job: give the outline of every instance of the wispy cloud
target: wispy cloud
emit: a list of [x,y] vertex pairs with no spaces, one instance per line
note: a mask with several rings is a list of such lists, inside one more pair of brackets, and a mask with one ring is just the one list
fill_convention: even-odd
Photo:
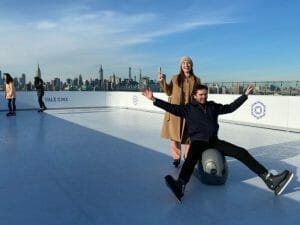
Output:
[[55,23],[48,21],[41,21],[37,23],[37,29],[42,29],[40,30],[48,29],[52,29],[56,27],[56,23]]
[[[118,58],[123,58],[122,62],[126,63],[124,57],[127,48],[136,45],[151,42],[159,38],[165,37],[177,33],[185,32],[207,26],[212,26],[238,22],[233,19],[222,15],[206,17],[202,14],[201,18],[173,19],[169,19],[162,15],[148,12],[138,13],[124,13],[110,10],[96,11],[90,11],[86,8],[83,9],[78,6],[77,10],[64,10],[60,17],[44,18],[27,22],[23,22],[20,20],[10,20],[10,22],[0,22],[0,29],[7,35],[1,35],[0,40],[0,61],[5,64],[13,64],[17,61],[22,64],[36,63],[38,61],[44,61],[50,64],[60,65],[67,71],[71,72],[73,66],[73,71],[84,70],[92,64],[99,62],[106,62],[110,64]],[[128,61],[134,58],[127,55]]]

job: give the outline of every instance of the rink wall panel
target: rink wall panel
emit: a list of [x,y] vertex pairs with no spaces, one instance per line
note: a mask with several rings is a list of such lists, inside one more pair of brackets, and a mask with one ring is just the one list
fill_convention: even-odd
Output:
[[[250,95],[247,101],[236,111],[230,114],[220,116],[220,120],[240,124],[276,129],[298,132],[300,132],[300,96],[272,96]],[[110,107],[116,107],[149,111],[160,112],[164,112],[160,109],[153,106],[152,102],[148,100],[139,92],[78,92],[59,91],[57,92],[46,92],[44,97],[45,103],[49,109],[72,108]],[[18,110],[30,110],[38,108],[37,97],[35,92],[17,92],[17,97],[16,104]],[[230,103],[240,96],[236,95],[210,94],[208,100],[214,101],[218,103],[226,104]],[[0,111],[7,111],[7,105],[3,93],[2,100],[0,103]],[[155,93],[155,96],[162,99],[167,100],[167,96],[163,93]]]

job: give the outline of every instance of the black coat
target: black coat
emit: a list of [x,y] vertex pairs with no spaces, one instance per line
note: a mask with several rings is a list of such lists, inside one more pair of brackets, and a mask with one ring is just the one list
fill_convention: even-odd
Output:
[[153,104],[158,107],[163,109],[177,116],[186,118],[188,128],[188,132],[191,139],[191,141],[199,140],[200,141],[210,141],[216,139],[218,136],[219,125],[218,122],[218,115],[223,114],[230,113],[234,111],[240,107],[247,99],[247,95],[242,95],[230,104],[223,105],[210,101],[203,105],[193,101],[183,106],[181,105],[172,104],[156,98]]
[[44,96],[44,84],[42,79],[38,78],[37,77],[34,83],[37,93],[37,96]]

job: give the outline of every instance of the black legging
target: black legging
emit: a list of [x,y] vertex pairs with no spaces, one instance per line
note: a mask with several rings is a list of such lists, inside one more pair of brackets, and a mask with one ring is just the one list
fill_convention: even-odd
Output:
[[41,109],[43,108],[47,108],[46,107],[43,101],[43,97],[44,96],[40,95],[38,97],[38,102]]
[[225,141],[219,140],[215,140],[211,143],[200,141],[192,141],[187,157],[182,167],[181,171],[179,175],[179,179],[181,179],[187,183],[189,181],[192,174],[194,170],[194,168],[197,163],[201,158],[202,154],[205,150],[210,148],[214,148],[222,152],[225,156],[229,156],[235,158],[240,161],[244,164],[251,170],[258,175],[261,175],[267,172],[267,169],[251,156],[249,152],[245,149]]
[[15,102],[16,98],[12,98],[14,99],[8,99],[8,104],[9,112],[15,112],[16,111],[16,107]]

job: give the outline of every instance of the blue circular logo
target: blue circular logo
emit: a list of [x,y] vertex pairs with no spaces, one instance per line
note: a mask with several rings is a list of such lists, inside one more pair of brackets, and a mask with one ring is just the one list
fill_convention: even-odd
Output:
[[265,116],[266,112],[266,107],[262,102],[258,101],[254,103],[253,103],[251,108],[251,112],[252,116],[253,116],[258,119],[259,119]]

